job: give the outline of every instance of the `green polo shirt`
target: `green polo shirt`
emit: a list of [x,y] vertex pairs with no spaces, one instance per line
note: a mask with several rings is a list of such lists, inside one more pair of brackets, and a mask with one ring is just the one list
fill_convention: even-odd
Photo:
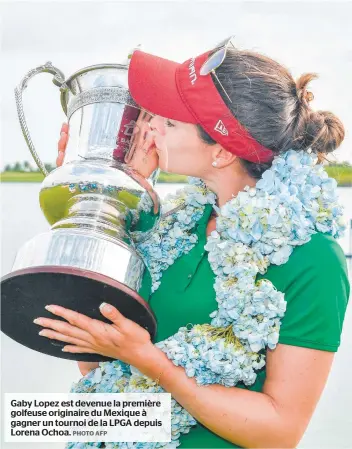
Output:
[[[313,234],[310,241],[304,245],[295,248],[287,263],[279,266],[271,265],[264,276],[258,275],[258,279],[263,278],[269,279],[277,289],[285,294],[287,309],[281,325],[279,343],[328,351],[336,352],[339,346],[343,323],[349,295],[349,286],[346,262],[342,249],[333,238],[321,233]],[[145,271],[139,292],[148,302],[157,318],[157,332],[154,343],[161,341],[176,333],[181,326],[189,324],[211,323],[210,313],[217,309],[214,287],[215,276],[207,259],[208,252],[203,249],[206,242],[206,228],[213,207],[208,204],[201,219],[193,230],[198,235],[198,242],[190,252],[180,257],[162,274],[161,283],[157,291],[151,294],[151,278],[149,272]],[[234,448],[239,447],[215,434],[204,426],[198,423],[189,433],[181,436],[179,449],[188,448]],[[255,383],[249,387],[239,383],[237,387],[258,391],[262,390],[266,375],[264,367],[258,374]]]

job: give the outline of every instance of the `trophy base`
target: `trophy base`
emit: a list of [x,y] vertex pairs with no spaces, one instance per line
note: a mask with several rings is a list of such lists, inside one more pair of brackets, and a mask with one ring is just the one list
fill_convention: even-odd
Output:
[[155,336],[156,330],[156,320],[147,302],[133,290],[120,282],[106,276],[94,272],[72,267],[54,266],[43,266],[21,269],[10,273],[1,279],[1,329],[5,334],[19,343],[29,348],[45,354],[60,358],[79,361],[94,362],[111,361],[116,359],[97,354],[61,352],[63,347],[70,344],[38,335],[38,333],[43,327],[32,322],[36,317],[44,317],[68,322],[62,318],[47,311],[44,307],[50,304],[56,304],[110,324],[112,323],[102,315],[98,306],[103,302],[113,305],[126,317],[136,322],[150,333],[152,341]]

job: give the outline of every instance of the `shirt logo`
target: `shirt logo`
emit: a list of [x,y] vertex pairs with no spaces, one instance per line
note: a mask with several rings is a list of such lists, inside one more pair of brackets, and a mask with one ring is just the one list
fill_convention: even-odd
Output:
[[223,122],[220,120],[219,120],[214,128],[214,130],[220,132],[222,135],[227,136],[228,136],[228,131],[225,126]]
[[196,58],[192,57],[189,64],[188,69],[189,67],[189,75],[191,82],[192,86],[194,84],[197,79],[197,75],[196,75],[194,63],[195,63],[195,59]]

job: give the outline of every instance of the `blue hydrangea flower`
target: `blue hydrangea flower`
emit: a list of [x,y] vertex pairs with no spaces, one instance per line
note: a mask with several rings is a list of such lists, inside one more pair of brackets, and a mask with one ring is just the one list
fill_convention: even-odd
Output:
[[[230,388],[240,382],[248,386],[255,382],[257,373],[265,364],[264,349],[275,349],[279,339],[281,320],[286,310],[286,303],[283,292],[277,291],[269,280],[256,281],[257,273],[265,274],[270,264],[279,265],[286,263],[295,247],[307,243],[313,234],[320,231],[339,239],[345,228],[342,207],[337,203],[336,182],[328,176],[314,154],[291,150],[274,158],[272,165],[262,176],[254,188],[247,186],[233,198],[221,207],[215,205],[216,197],[199,178],[189,178],[189,183],[185,188],[167,196],[162,212],[170,214],[161,219],[156,230],[147,241],[136,245],[151,274],[153,293],[159,287],[162,274],[175,260],[191,250],[197,242],[197,237],[191,231],[202,216],[206,204],[212,204],[217,213],[216,228],[208,238],[205,247],[211,267],[216,276],[214,286],[218,308],[210,314],[211,323],[179,328],[177,333],[156,344],[176,366],[183,366],[188,377],[194,377],[199,385],[219,384]],[[162,388],[134,367],[117,360],[98,364],[99,368],[89,373],[72,387],[72,392],[165,392]],[[171,443],[106,443],[106,449],[173,449],[179,446],[179,437],[189,432],[196,423],[195,419],[172,398],[171,429]],[[65,449],[83,449],[93,447],[101,447],[101,443],[68,443]],[[140,203],[140,208],[149,207],[149,202]]]

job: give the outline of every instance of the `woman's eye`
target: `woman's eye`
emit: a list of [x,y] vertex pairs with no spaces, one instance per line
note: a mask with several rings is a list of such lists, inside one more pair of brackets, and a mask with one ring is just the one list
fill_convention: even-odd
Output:
[[174,127],[175,125],[171,123],[169,119],[166,119],[166,126],[170,127]]

